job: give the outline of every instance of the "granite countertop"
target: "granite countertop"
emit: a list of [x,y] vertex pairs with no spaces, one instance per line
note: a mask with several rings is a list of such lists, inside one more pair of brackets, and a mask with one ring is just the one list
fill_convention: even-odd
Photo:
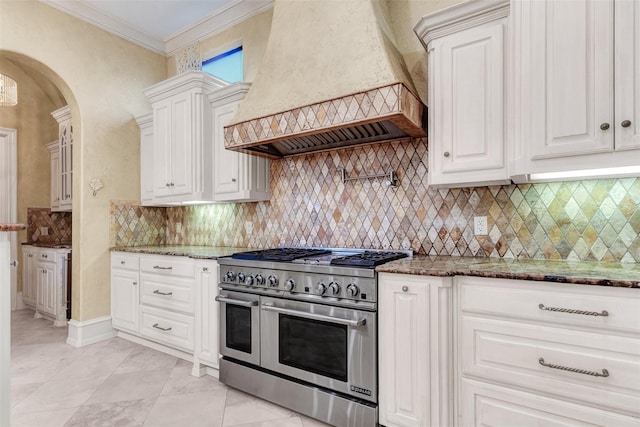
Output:
[[72,245],[71,242],[23,242],[22,245],[29,245],[37,247],[49,248],[56,249],[72,249]]
[[26,229],[26,225],[22,224],[12,223],[13,224],[5,223],[0,223],[0,232],[4,232],[19,231]]
[[390,262],[376,268],[378,272],[418,275],[443,276],[473,276],[494,278],[517,279],[539,281],[636,288],[640,288],[640,263],[613,263],[578,261],[539,260],[440,256],[433,256],[415,255],[414,257],[402,259]]
[[220,257],[232,255],[233,253],[251,250],[248,248],[224,247],[202,246],[163,246],[157,246],[113,247],[109,250],[116,251],[135,253],[180,256],[184,256],[196,259],[216,259]]

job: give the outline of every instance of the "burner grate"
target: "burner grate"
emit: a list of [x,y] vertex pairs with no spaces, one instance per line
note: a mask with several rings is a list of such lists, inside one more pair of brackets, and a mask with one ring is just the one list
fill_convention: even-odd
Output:
[[338,258],[331,260],[331,265],[362,267],[369,267],[369,268],[377,266],[387,262],[403,258],[409,256],[405,253],[401,252],[381,252],[365,251],[365,252]]
[[230,258],[236,259],[258,261],[292,261],[296,259],[321,255],[332,253],[331,250],[302,248],[276,248],[272,249],[235,253]]

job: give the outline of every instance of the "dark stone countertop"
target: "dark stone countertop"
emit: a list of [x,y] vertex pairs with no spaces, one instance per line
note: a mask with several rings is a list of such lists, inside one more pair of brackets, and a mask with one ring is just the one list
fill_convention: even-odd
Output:
[[37,247],[49,248],[54,249],[72,249],[72,245],[71,242],[23,242],[22,245],[29,245]]
[[216,259],[220,257],[232,255],[233,253],[251,250],[248,248],[224,247],[202,246],[182,246],[178,245],[174,246],[162,246],[143,246],[113,247],[109,251],[117,251],[144,254],[168,255],[177,256],[184,256],[196,259]]
[[0,232],[5,232],[20,231],[26,229],[26,225],[22,224],[14,223],[0,223]]
[[375,271],[390,273],[432,276],[470,276],[540,281],[634,288],[640,288],[640,263],[611,263],[584,261],[541,260],[519,259],[488,258],[416,255],[412,257],[393,261],[377,267]]

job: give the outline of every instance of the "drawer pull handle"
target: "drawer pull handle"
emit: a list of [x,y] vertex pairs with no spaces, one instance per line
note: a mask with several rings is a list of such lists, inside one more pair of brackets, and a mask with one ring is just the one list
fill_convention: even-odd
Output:
[[543,358],[539,358],[539,364],[549,368],[567,371],[581,374],[598,377],[608,377],[609,373],[607,369],[602,369],[602,372],[590,371],[576,368],[566,367],[565,366],[546,363]]
[[166,296],[171,296],[172,294],[172,292],[165,293],[160,291],[161,290],[154,290],[153,293],[156,294]]
[[158,323],[154,324],[153,323],[152,327],[163,331],[170,331],[173,329],[170,327],[166,328],[160,327]]
[[171,270],[172,268],[171,266],[167,267],[157,266],[152,267],[155,269],[166,270]]
[[600,312],[587,311],[581,310],[571,309],[552,307],[546,307],[542,304],[538,304],[539,309],[548,311],[557,312],[562,312],[566,313],[583,315],[594,316],[602,316],[606,317],[610,315],[605,309]]

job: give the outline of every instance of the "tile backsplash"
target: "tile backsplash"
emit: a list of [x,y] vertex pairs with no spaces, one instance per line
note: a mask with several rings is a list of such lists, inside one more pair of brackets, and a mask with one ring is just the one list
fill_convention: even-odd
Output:
[[[426,139],[417,139],[300,156],[271,161],[271,202],[223,204],[162,208],[150,208],[115,202],[112,211],[112,242],[114,246],[153,244],[180,244],[245,247],[300,246],[357,247],[377,249],[410,248],[421,254],[438,255],[640,262],[640,178],[634,178],[449,189],[434,189],[427,186],[427,154]],[[395,189],[376,179],[341,182],[339,170],[343,166],[350,176],[395,170],[401,183]],[[473,230],[474,216],[487,216],[489,235],[475,236]]]
[[[27,241],[31,242],[50,243],[71,242],[72,238],[72,212],[52,212],[50,208],[29,207],[27,210]],[[43,232],[43,227],[47,229],[45,236]]]

